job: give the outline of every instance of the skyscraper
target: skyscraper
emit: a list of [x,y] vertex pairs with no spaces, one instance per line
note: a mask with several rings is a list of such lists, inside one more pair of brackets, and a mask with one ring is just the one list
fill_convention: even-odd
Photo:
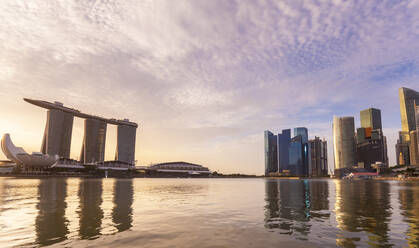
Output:
[[289,148],[291,140],[291,130],[289,129],[284,129],[286,130],[282,130],[282,133],[278,133],[277,138],[277,145],[278,153],[277,151],[278,159],[278,172],[281,173],[289,173]]
[[106,122],[94,119],[85,119],[84,134],[82,149],[80,157],[80,161],[83,163],[89,163],[102,162],[104,161],[105,151],[106,134],[107,124]]
[[328,175],[328,171],[327,150],[327,142],[326,140],[322,140],[318,137],[316,135],[315,139],[309,141],[310,147],[311,161],[311,165],[312,169],[310,173],[313,176],[324,176]]
[[312,171],[311,165],[310,148],[308,140],[308,130],[304,127],[298,127],[293,130],[294,136],[291,140],[291,129],[284,129],[282,132],[275,135],[268,130],[264,132],[265,160],[265,175],[276,173],[280,175],[307,176],[310,176]]
[[413,165],[419,165],[419,105],[419,101],[415,101],[415,114],[416,126],[416,130],[410,131],[410,164]]
[[277,172],[278,168],[278,164],[277,145],[277,136],[275,135],[271,132],[267,130],[264,133],[264,141],[265,161],[265,175],[267,176],[271,173],[273,173]]
[[[70,151],[72,134],[73,122],[74,116],[71,114],[58,109],[49,109],[47,112],[47,119],[43,139],[41,148],[41,152],[45,154],[54,155],[58,155],[59,157],[68,158],[70,157]],[[56,105],[62,106],[62,104],[58,102],[55,102]]]
[[136,133],[137,127],[133,126],[125,125],[118,125],[117,130],[117,145],[116,149],[115,160],[116,160],[129,163],[134,164],[135,160],[135,147]]
[[368,108],[370,109],[362,110],[360,113],[361,127],[364,128],[369,128],[369,127],[373,129],[382,129],[381,115],[381,111],[378,109],[372,108]]
[[419,102],[419,93],[414,90],[403,87],[399,89],[400,110],[401,114],[402,131],[399,134],[399,139],[396,145],[396,156],[398,165],[409,165],[411,160],[410,156],[415,155],[415,151],[410,151],[411,142],[410,138],[411,136],[410,132],[416,130],[416,119],[415,117],[416,113],[416,109],[415,105]]
[[358,165],[364,168],[371,169],[373,164],[377,162],[383,162],[387,167],[388,161],[386,144],[386,140],[383,134],[382,129],[381,112],[379,109],[371,108],[364,110],[360,111],[360,121],[362,127],[357,129],[356,149],[356,153]]
[[416,130],[419,130],[419,101],[415,101],[415,112],[416,126]]
[[302,148],[303,156],[303,175],[307,176],[311,175],[312,167],[311,169],[310,149],[309,143],[308,140],[308,129],[305,127],[296,127],[298,128],[294,128],[294,135],[296,138],[299,134],[301,137]]
[[396,151],[396,159],[397,165],[409,165],[410,163],[410,158],[409,149],[410,143],[407,139],[406,141],[406,137],[409,137],[409,141],[410,139],[410,135],[406,135],[406,132],[400,131],[399,134],[399,138],[397,141],[395,149]]
[[301,135],[302,139],[303,144],[304,143],[308,143],[308,129],[305,127],[296,127],[298,128],[294,128],[293,133],[294,137],[299,136],[297,135]]
[[419,101],[415,101],[415,112],[416,126],[416,130],[419,130]]
[[410,152],[410,165],[419,165],[419,147],[418,136],[419,131],[418,130],[414,130],[410,132],[410,144],[409,148]]
[[356,164],[355,149],[355,137],[354,117],[340,117],[334,116],[333,123],[333,135],[334,151],[335,169],[350,168]]
[[289,170],[291,175],[298,176],[304,176],[305,174],[304,166],[303,149],[304,149],[302,141],[303,140],[301,135],[299,135],[292,138],[291,141],[289,149]]
[[400,107],[401,117],[402,127],[402,131],[410,133],[410,131],[411,131],[416,129],[415,114],[415,100],[417,104],[418,102],[419,104],[419,93],[414,90],[407,88],[403,87],[399,89]]

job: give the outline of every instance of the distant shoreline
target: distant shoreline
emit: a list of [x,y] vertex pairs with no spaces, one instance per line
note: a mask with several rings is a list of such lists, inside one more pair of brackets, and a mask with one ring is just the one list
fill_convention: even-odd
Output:
[[[321,179],[332,180],[343,180],[338,178],[320,177],[313,177],[309,178],[299,177],[275,177],[255,176],[249,175],[239,176],[235,175],[233,176],[229,175],[221,176],[202,177],[190,176],[155,176],[131,175],[122,175],[112,176],[106,177],[109,178],[127,179],[140,178],[195,178],[206,178],[210,179],[231,178],[256,178],[282,180],[317,180]],[[76,175],[54,174],[45,175],[23,174],[0,174],[0,177],[19,178],[37,179],[48,178],[107,178],[101,175],[87,174]],[[365,179],[349,179],[352,180],[364,180],[387,181],[419,181],[419,177],[409,177],[405,178],[391,177],[375,177],[377,178]]]

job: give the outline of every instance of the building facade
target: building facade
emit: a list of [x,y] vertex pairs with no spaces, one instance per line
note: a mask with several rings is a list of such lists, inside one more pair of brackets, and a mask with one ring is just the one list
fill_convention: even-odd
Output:
[[413,130],[416,130],[415,109],[415,100],[417,104],[418,102],[419,104],[419,92],[416,91],[408,88],[403,87],[399,89],[400,107],[401,117],[402,127],[402,131],[407,132],[409,132]]
[[355,146],[355,136],[354,117],[340,117],[334,116],[333,122],[333,126],[334,160],[334,166],[335,170],[350,168],[356,165]]
[[84,134],[82,148],[80,158],[80,163],[90,163],[103,162],[105,157],[105,153],[106,133],[107,127],[107,123],[99,120],[91,119],[86,119],[84,127]]
[[419,144],[418,140],[419,134],[418,136],[419,130],[415,130],[410,132],[410,143],[409,147],[410,155],[410,165],[419,165]]
[[304,127],[296,127],[298,128],[294,128],[293,133],[294,137],[299,136],[297,135],[301,135],[302,139],[302,143],[308,143],[308,129]]
[[278,172],[281,173],[289,173],[289,148],[291,140],[291,130],[289,129],[284,129],[286,130],[282,130],[282,133],[277,134],[277,138],[278,160],[277,158],[278,164]]
[[416,130],[419,130],[419,101],[416,101],[415,104],[415,112],[416,126]]
[[396,161],[397,165],[409,165],[410,163],[409,144],[409,143],[398,142],[400,141],[400,138],[396,144],[395,151],[396,149]]
[[388,162],[386,138],[383,134],[382,130],[381,111],[378,109],[372,108],[360,111],[360,116],[361,128],[357,128],[356,149],[356,154],[358,166],[362,168],[371,169],[373,164],[380,162],[388,166]]
[[265,161],[265,175],[267,176],[271,173],[276,173],[278,169],[277,140],[277,136],[275,135],[271,132],[267,130],[264,133],[264,141]]
[[303,136],[299,135],[297,136],[292,138],[290,143],[289,152],[289,174],[295,176],[305,176],[304,160],[303,153],[303,148],[302,137]]
[[305,127],[296,127],[298,128],[294,128],[294,137],[301,136],[303,163],[303,171],[302,175],[305,176],[309,176],[312,174],[310,174],[312,170],[311,165],[310,153],[310,149],[308,137],[308,129]]
[[293,138],[291,138],[291,129],[284,129],[282,132],[275,135],[268,130],[264,132],[265,170],[265,175],[278,175],[301,176],[310,176],[312,171],[311,165],[310,148],[308,140],[308,130],[304,127],[299,127],[294,129],[293,130]]
[[135,164],[135,151],[136,131],[136,127],[134,127],[126,125],[118,125],[117,130],[117,144],[116,149],[115,160],[128,163]]
[[364,128],[370,128],[374,130],[377,129],[382,129],[381,111],[378,109],[372,108],[371,108],[364,110],[360,111],[360,115],[361,127]]
[[309,141],[310,148],[311,166],[311,172],[310,172],[312,176],[327,176],[328,174],[328,170],[327,149],[327,142],[326,140],[322,140],[318,137],[316,135],[315,139]]
[[398,165],[409,165],[411,161],[410,155],[414,155],[414,151],[410,151],[410,147],[412,143],[410,139],[410,135],[411,131],[415,131],[417,126],[416,119],[416,106],[419,102],[419,92],[408,88],[403,87],[399,89],[399,94],[400,108],[401,118],[402,130],[399,134],[399,139],[396,145],[396,156]]
[[[70,152],[72,133],[73,123],[74,117],[70,114],[58,109],[51,109],[47,111],[47,119],[43,139],[41,148],[41,152],[45,154],[54,155],[58,155],[59,157],[68,158],[70,157]],[[54,103],[62,106],[62,103],[56,102]]]

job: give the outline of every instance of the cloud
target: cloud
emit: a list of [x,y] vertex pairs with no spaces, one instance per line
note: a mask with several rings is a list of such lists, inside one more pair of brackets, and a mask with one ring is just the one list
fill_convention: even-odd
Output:
[[[382,109],[384,126],[393,129],[400,127],[397,88],[403,85],[416,88],[419,77],[418,60],[419,6],[415,1],[220,1],[72,1],[6,1],[1,4],[2,21],[0,25],[0,104],[8,109],[13,108],[28,112],[34,109],[18,102],[22,96],[60,101],[90,113],[121,118],[127,117],[140,123],[137,156],[142,164],[164,159],[196,160],[228,172],[263,173],[263,154],[260,145],[264,129],[279,130],[296,126],[307,126],[311,135],[324,135],[330,139],[332,115],[357,115],[361,109],[373,106]],[[26,132],[39,133],[43,129],[27,127]],[[0,123],[5,130],[12,125],[13,120]],[[237,159],[243,143],[243,159]],[[45,117],[30,115],[38,121]],[[176,145],[176,154],[171,150]]]

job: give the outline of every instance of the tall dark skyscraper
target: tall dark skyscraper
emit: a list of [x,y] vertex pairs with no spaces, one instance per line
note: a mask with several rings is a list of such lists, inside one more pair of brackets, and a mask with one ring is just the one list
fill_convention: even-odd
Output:
[[312,170],[311,165],[310,152],[310,148],[308,140],[308,129],[305,127],[296,127],[298,128],[294,128],[294,137],[301,136],[302,150],[303,155],[302,153],[303,168],[302,175],[309,176]]
[[410,164],[413,165],[419,165],[419,144],[418,140],[419,136],[419,131],[417,130],[415,130],[410,132],[410,144],[409,148],[410,152]]
[[382,131],[381,111],[378,109],[372,108],[360,111],[360,116],[361,128],[357,128],[357,138],[356,151],[358,166],[369,169],[377,162],[381,162],[387,166],[388,166],[387,148],[386,139]]
[[291,139],[291,141],[289,149],[289,172],[291,175],[300,176],[304,176],[305,174],[304,162],[303,151],[304,148],[303,143],[303,139],[301,135],[297,135]]
[[310,148],[308,140],[308,130],[304,127],[298,127],[293,130],[294,136],[291,140],[291,129],[285,129],[276,135],[269,131],[264,131],[265,151],[265,175],[273,174],[299,176],[310,176],[312,171],[311,165]]
[[398,165],[409,165],[411,161],[410,155],[416,156],[415,150],[410,151],[412,143],[411,140],[411,132],[416,130],[416,111],[415,106],[418,105],[419,99],[419,92],[403,87],[399,89],[400,110],[401,114],[401,118],[402,130],[399,134],[399,139],[396,145],[396,156]]
[[397,141],[395,149],[396,151],[396,159],[397,165],[406,165],[410,164],[410,156],[409,151],[410,141],[410,135],[408,136],[409,138],[409,140],[406,140],[406,132],[400,131],[399,134],[399,138]]
[[301,135],[302,139],[303,144],[304,143],[308,143],[308,129],[304,127],[298,127],[293,129],[294,133],[293,132],[294,137],[299,136],[297,135]]
[[267,130],[264,133],[264,141],[265,161],[265,174],[267,177],[270,173],[274,173],[277,172],[278,168],[278,156],[277,151],[278,153],[277,146],[277,136],[275,135],[271,132]]
[[291,140],[291,131],[290,129],[281,130],[283,131],[277,135],[278,160],[278,164],[279,168],[278,172],[281,173],[285,173],[289,172],[289,148]]
[[310,146],[311,168],[312,166],[311,172],[310,172],[312,176],[327,176],[328,174],[328,170],[327,149],[327,141],[323,140],[322,141],[319,137],[315,137],[315,139],[309,141]]

